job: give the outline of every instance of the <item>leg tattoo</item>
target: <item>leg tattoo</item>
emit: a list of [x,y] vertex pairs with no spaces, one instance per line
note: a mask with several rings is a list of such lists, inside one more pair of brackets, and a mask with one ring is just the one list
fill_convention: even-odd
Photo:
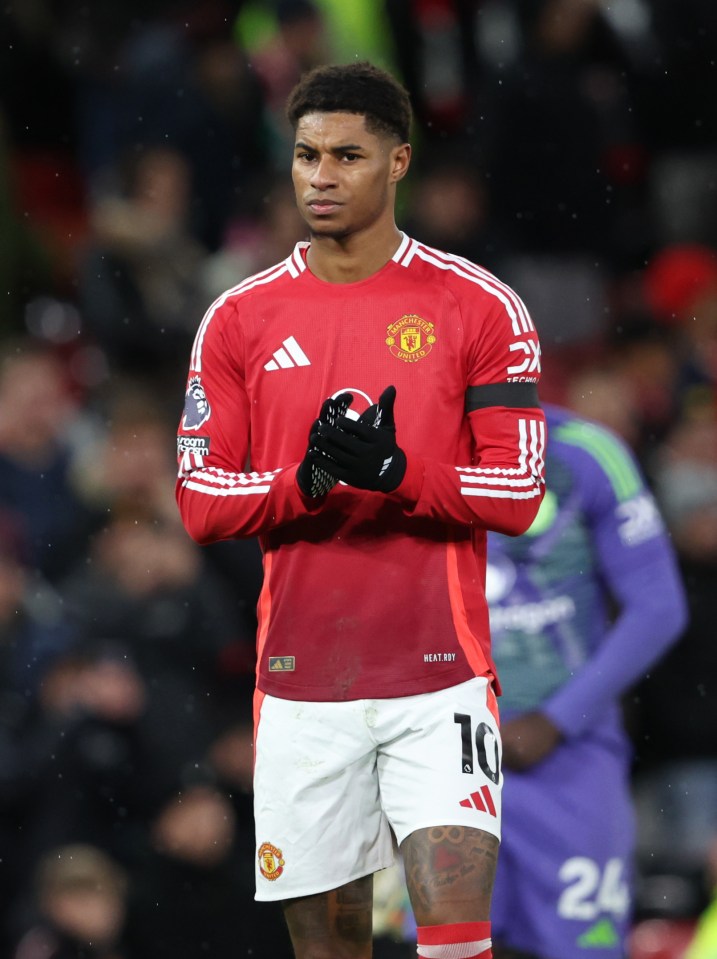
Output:
[[404,860],[409,893],[418,925],[436,925],[453,922],[487,921],[489,917],[490,903],[496,867],[499,842],[495,837],[481,830],[459,826],[442,826],[416,830],[402,843],[401,850]]
[[297,959],[367,959],[371,956],[373,877],[368,876],[328,892],[284,901],[284,911],[295,953]]

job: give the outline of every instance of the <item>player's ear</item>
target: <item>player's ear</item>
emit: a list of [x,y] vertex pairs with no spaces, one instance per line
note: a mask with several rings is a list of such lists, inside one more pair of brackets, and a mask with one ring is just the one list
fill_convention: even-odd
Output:
[[411,155],[411,145],[407,142],[394,148],[391,152],[391,167],[390,182],[394,183],[400,181],[406,174],[410,165]]

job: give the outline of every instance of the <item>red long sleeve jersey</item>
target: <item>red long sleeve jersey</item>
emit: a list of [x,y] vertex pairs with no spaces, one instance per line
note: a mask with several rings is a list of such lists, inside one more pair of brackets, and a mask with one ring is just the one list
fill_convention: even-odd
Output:
[[[306,266],[307,243],[299,243],[288,259],[226,291],[210,308],[196,333],[179,436],[177,498],[186,530],[200,543],[258,535],[264,555],[264,581],[259,603],[257,683],[262,691],[282,698],[321,701],[404,696],[436,690],[481,674],[495,679],[484,590],[486,528],[517,535],[530,525],[542,498],[545,421],[534,394],[540,370],[539,342],[528,313],[516,294],[491,274],[464,259],[431,249],[405,236],[392,259],[377,274],[357,283],[333,284],[317,279]],[[325,397],[351,391],[356,415],[373,403],[388,384],[395,384],[397,440],[407,457],[407,472],[399,488],[389,495],[337,484],[323,499],[304,498],[294,476],[306,450],[309,430]]]

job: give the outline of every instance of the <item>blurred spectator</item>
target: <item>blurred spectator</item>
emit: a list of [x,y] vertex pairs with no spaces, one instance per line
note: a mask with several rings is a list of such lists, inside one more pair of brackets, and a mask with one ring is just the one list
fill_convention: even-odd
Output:
[[[303,73],[329,60],[325,21],[319,8],[313,0],[277,0],[266,9],[249,3],[239,16],[239,27],[247,47],[249,63],[261,82],[274,144],[273,151],[277,163],[283,162],[283,155],[293,147],[293,133],[284,114],[286,98]],[[262,29],[256,30],[256,18],[260,18]]]
[[690,405],[693,395],[698,401],[705,387],[712,391],[717,387],[717,251],[700,244],[679,244],[660,249],[650,261],[644,273],[645,297],[656,321],[674,331],[679,353],[680,367],[678,387],[680,406]]
[[176,506],[167,490],[176,472],[176,457],[174,445],[168,437],[175,423],[164,412],[158,390],[150,388],[146,381],[133,378],[125,379],[115,376],[109,389],[97,394],[94,413],[99,422],[91,440],[85,444],[75,460],[74,476],[76,488],[95,511],[105,514],[115,507],[121,508],[139,504],[170,524],[178,525]]
[[239,608],[206,569],[207,557],[187,538],[168,500],[176,467],[169,429],[153,392],[130,383],[109,395],[106,434],[86,449],[82,468],[77,471],[83,481],[82,494],[97,512],[109,517],[101,529],[86,541],[84,556],[66,566],[60,587],[66,614],[81,645],[46,678],[43,697],[48,723],[63,734],[47,773],[50,780],[59,773],[61,780],[52,790],[52,800],[39,809],[31,839],[36,851],[53,842],[94,841],[121,858],[135,855],[149,816],[160,802],[183,782],[186,770],[202,764],[209,745],[221,729],[223,699],[232,693],[232,670],[251,669],[253,644],[244,633]]
[[234,795],[250,795],[252,791],[253,767],[254,760],[253,749],[253,724],[251,712],[252,700],[252,689],[246,682],[240,691],[242,699],[232,704],[232,713],[223,730],[211,746],[208,756],[211,765],[220,783]]
[[222,956],[267,956],[290,959],[293,955],[278,904],[255,903],[254,899],[253,842],[253,822],[251,818],[240,818],[225,791],[209,783],[190,785],[164,804],[153,819],[148,847],[137,871],[136,902],[134,927],[139,943],[132,959],[191,959],[202,954]]
[[238,0],[205,0],[199,5],[188,0],[131,0],[119,5],[111,0],[100,0],[89,7],[76,0],[41,1],[5,12],[10,37],[0,56],[0,77],[9,81],[0,85],[9,106],[14,139],[25,148],[39,138],[46,158],[48,140],[53,158],[58,161],[58,144],[66,154],[75,151],[72,160],[89,193],[128,149],[141,151],[160,145],[180,150],[189,162],[193,187],[192,230],[200,241],[211,248],[220,243],[226,210],[231,207],[241,178],[248,181],[264,160],[261,96],[258,85],[232,36],[232,21],[241,4]]
[[190,346],[204,302],[199,280],[206,252],[189,231],[190,173],[186,157],[175,149],[153,148],[129,159],[124,188],[119,196],[103,196],[95,202],[91,215],[93,237],[83,262],[80,285],[81,308],[89,329],[107,355],[113,373],[172,374]]
[[[205,756],[213,733],[199,697],[190,702],[177,695],[177,685],[166,675],[143,676],[126,645],[96,642],[59,661],[45,683],[43,702],[49,731],[45,767],[23,845],[27,868],[37,862],[45,851],[67,843],[89,843],[103,850],[123,865],[131,877],[133,942],[130,959],[160,955],[190,957],[201,953],[200,942],[225,937],[227,923],[236,931],[243,889],[253,880],[253,870],[241,886],[226,849],[236,829],[235,814],[225,799],[194,803],[196,789],[211,788],[214,777]],[[22,883],[13,898],[13,929],[28,915],[28,893]],[[179,928],[178,916],[183,916],[186,951],[172,951],[179,940],[172,934],[170,944],[158,940],[160,933]],[[251,829],[251,817],[241,828]],[[251,857],[244,861],[251,871]]]
[[285,152],[293,147],[293,136],[284,116],[284,107],[287,94],[303,72],[323,63],[340,62],[367,58],[379,65],[387,66],[392,59],[393,52],[383,0],[364,0],[360,3],[347,3],[335,0],[244,0],[236,20],[235,32],[247,56],[249,64],[261,82],[270,138],[270,158],[283,169]]
[[623,438],[632,449],[636,448],[638,439],[638,420],[635,395],[629,380],[618,371],[607,367],[591,366],[572,377],[567,389],[566,401],[569,408],[580,416],[603,424]]
[[[386,0],[385,7],[390,27],[398,69],[410,94],[417,122],[430,144],[453,139],[464,132],[472,117],[479,77],[475,16],[479,5],[471,0]],[[476,132],[469,127],[470,134]]]
[[[31,865],[37,863],[46,849],[67,843],[82,842],[98,845],[128,865],[136,855],[145,820],[158,801],[177,782],[182,763],[201,757],[201,748],[193,739],[181,744],[172,739],[160,746],[152,723],[167,721],[167,713],[151,698],[148,686],[130,657],[120,645],[97,644],[93,647],[87,645],[57,660],[45,678],[41,697],[43,730],[48,747],[39,776],[32,821],[25,834],[25,854]],[[183,724],[177,728],[191,737],[196,735]],[[174,723],[181,723],[181,713]]]
[[200,868],[211,869],[226,859],[235,835],[235,824],[231,806],[221,793],[205,786],[196,786],[174,798],[168,805],[164,806],[154,821],[152,831],[153,845],[159,852]]
[[260,193],[254,210],[248,211],[250,215],[239,217],[229,226],[223,246],[206,261],[202,279],[206,295],[210,301],[246,278],[267,268],[282,260],[297,242],[305,238],[306,232],[305,224],[299,215],[292,186],[283,179],[270,181]]
[[117,126],[116,149],[96,170],[91,182],[101,184],[102,174],[123,155],[164,147],[181,152],[189,166],[192,200],[189,223],[191,232],[206,249],[216,249],[221,242],[228,215],[242,196],[250,197],[253,177],[260,172],[267,155],[265,108],[259,83],[232,34],[232,22],[226,5],[217,0],[198,7],[194,3],[168,10],[166,17],[153,21],[145,18],[142,28],[130,33],[118,56],[121,82],[116,104]]
[[656,487],[677,546],[685,561],[717,569],[717,408],[712,401],[700,413],[696,410],[678,422],[662,447],[655,468]]
[[[717,189],[715,189],[714,170],[717,163],[717,144],[710,149],[670,150],[655,154],[650,166],[646,213],[651,224],[652,242],[660,244],[686,244],[701,243],[717,248]],[[695,109],[692,104],[687,104],[683,112],[688,113]],[[699,128],[704,122],[700,119],[695,121],[695,127]]]
[[[646,320],[626,321],[608,345],[611,366],[622,385],[615,395],[602,397],[608,409],[620,416],[619,404],[621,396],[628,406],[621,414],[633,422],[629,433],[617,428],[632,445],[650,476],[654,451],[664,439],[676,420],[679,408],[680,348],[676,337],[662,326]],[[603,414],[596,409],[597,419]],[[627,390],[630,400],[624,395]]]
[[[29,708],[38,694],[43,674],[55,657],[65,652],[70,642],[71,632],[65,620],[59,595],[37,576],[30,564],[23,519],[2,508],[0,512],[0,652],[5,680],[14,686]],[[8,709],[6,716],[21,715],[23,710]]]
[[429,245],[441,249],[448,249],[494,271],[499,269],[501,257],[507,252],[500,236],[500,228],[490,222],[489,215],[490,198],[485,179],[468,158],[449,151],[444,155],[434,149],[419,170],[412,183],[405,212],[405,229],[408,234]]
[[[169,86],[164,110],[170,110],[178,116],[174,138],[170,132],[165,138],[182,151],[189,161],[192,174],[192,231],[208,250],[215,250],[221,245],[233,210],[252,203],[256,181],[260,180],[271,157],[266,104],[258,78],[231,33],[232,19],[225,15],[208,29],[204,9],[199,9],[189,21],[194,27],[192,60],[188,66],[189,81],[183,103],[177,100],[175,86]],[[182,74],[184,83],[187,74],[185,70]]]
[[112,641],[127,649],[157,696],[173,698],[178,714],[172,721],[176,724],[181,719],[198,724],[218,677],[221,651],[243,638],[228,598],[208,573],[202,554],[176,525],[170,525],[142,507],[119,509],[95,539],[86,562],[75,567],[61,584],[67,612],[79,633],[91,641]]
[[[622,262],[642,253],[648,230],[639,218],[630,215],[631,206],[640,201],[646,161],[632,107],[632,85],[636,67],[604,4],[597,0],[575,3],[570,0],[542,0],[538,2],[512,2],[514,57],[503,57],[500,52],[487,80],[483,106],[486,117],[481,139],[486,139],[496,216],[509,230],[513,250],[546,253],[594,252],[610,262]],[[630,230],[622,230],[623,216],[629,216]]]
[[580,360],[567,375],[566,402],[576,410],[610,425],[626,438],[639,455],[650,476],[661,447],[671,430],[686,416],[713,403],[717,374],[717,253],[699,244],[674,245],[657,250],[643,270],[614,277],[606,298],[611,325],[598,340],[584,343]]
[[38,915],[37,922],[23,937],[13,955],[13,959],[132,959],[132,955],[122,942],[127,913],[128,877],[122,868],[100,849],[89,845],[74,844],[50,850],[39,864],[35,884],[35,904]]
[[0,514],[0,847],[2,854],[0,865],[0,953],[6,956],[13,901],[18,885],[27,872],[26,836],[32,825],[35,792],[41,769],[44,765],[47,743],[38,728],[39,692],[52,664],[66,652],[73,638],[62,616],[59,598],[37,579],[28,563],[28,553],[22,520],[3,510]]
[[[86,562],[67,567],[63,587],[69,610],[85,636],[132,641],[148,667],[175,668],[196,680],[203,675],[210,687],[218,681],[218,668],[240,672],[253,666],[254,605],[258,596],[259,556],[256,544],[219,544],[216,549],[199,550],[185,535],[171,494],[176,470],[174,418],[165,413],[165,397],[145,380],[116,378],[96,403],[104,431],[84,448],[74,467],[76,487],[95,514],[110,518],[92,544]],[[207,565],[219,567],[221,579],[208,584]]]
[[[586,251],[572,253],[510,252],[503,259],[501,273],[514,288],[520,291],[521,298],[530,305],[531,317],[541,333],[541,346],[547,352],[570,352],[580,348],[585,354],[603,334],[606,308],[606,270]],[[505,240],[505,247],[511,252],[515,247],[515,240]]]
[[82,554],[92,521],[91,514],[81,502],[73,485],[72,470],[74,454],[72,431],[82,414],[76,398],[71,394],[67,372],[59,358],[46,346],[23,340],[6,345],[0,360],[0,501],[21,516],[25,525],[29,549],[29,562],[52,581]]

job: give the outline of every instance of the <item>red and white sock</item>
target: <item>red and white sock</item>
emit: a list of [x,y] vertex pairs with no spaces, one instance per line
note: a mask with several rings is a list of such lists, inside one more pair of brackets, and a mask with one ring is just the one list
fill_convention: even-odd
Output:
[[467,922],[462,923],[428,926],[419,926],[417,932],[418,956],[427,959],[492,959],[491,922]]

